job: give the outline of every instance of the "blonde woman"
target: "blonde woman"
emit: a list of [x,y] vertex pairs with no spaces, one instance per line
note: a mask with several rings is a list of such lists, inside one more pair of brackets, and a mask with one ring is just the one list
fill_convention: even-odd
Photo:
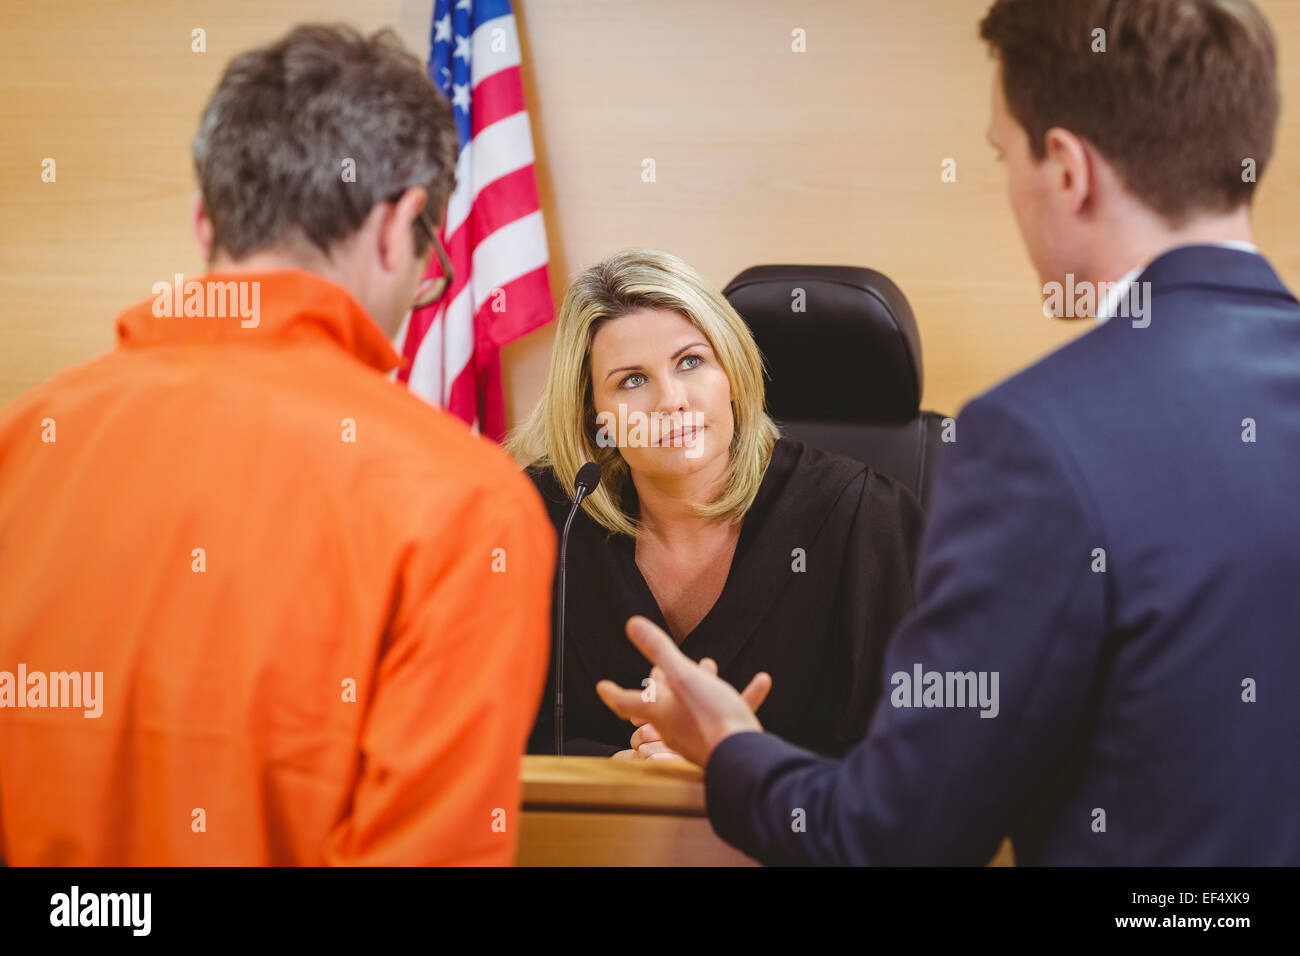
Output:
[[[912,601],[912,577],[922,518],[911,492],[860,463],[782,438],[765,411],[762,358],[746,325],[721,294],[680,258],[658,250],[632,250],[616,255],[580,274],[567,291],[558,319],[548,381],[536,410],[511,437],[509,447],[539,489],[559,533],[571,506],[575,475],[586,461],[598,462],[603,478],[574,518],[567,549],[565,753],[630,757],[673,757],[650,724],[638,728],[614,715],[594,693],[597,680],[608,678],[624,686],[643,686],[649,666],[624,636],[627,618],[640,613],[665,628],[692,659],[712,658],[721,677],[740,688],[765,671],[773,681],[761,711],[765,729],[824,754],[838,755],[862,737],[882,688],[880,669],[884,643]],[[528,750],[553,753],[554,666]]]

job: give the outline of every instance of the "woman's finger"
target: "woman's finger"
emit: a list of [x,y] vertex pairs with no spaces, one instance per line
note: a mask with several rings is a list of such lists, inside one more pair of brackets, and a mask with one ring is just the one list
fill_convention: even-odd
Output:
[[636,748],[637,757],[647,758],[653,755],[666,752],[672,752],[670,748],[660,740],[656,740],[641,745]]
[[630,739],[630,745],[634,750],[644,744],[662,739],[660,735],[651,723],[644,723],[638,730],[634,732]]

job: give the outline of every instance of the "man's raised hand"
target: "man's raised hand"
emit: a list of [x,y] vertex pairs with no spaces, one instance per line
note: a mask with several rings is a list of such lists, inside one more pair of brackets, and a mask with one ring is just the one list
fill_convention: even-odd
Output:
[[648,686],[642,690],[621,688],[611,680],[599,681],[596,689],[603,702],[622,718],[652,725],[665,746],[702,767],[720,741],[732,733],[763,730],[754,712],[761,704],[772,687],[771,676],[764,672],[755,675],[743,692],[739,693],[717,675],[716,663],[707,659],[697,664],[683,654],[669,635],[646,618],[634,615],[627,623],[627,636],[653,665]]

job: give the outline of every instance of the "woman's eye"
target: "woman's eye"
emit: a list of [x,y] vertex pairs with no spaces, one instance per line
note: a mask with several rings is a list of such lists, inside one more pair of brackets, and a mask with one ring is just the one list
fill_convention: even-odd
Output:
[[[694,368],[703,362],[702,356],[694,355],[687,355],[682,360],[682,364],[687,368]],[[693,363],[689,365],[684,364],[689,362]]]
[[628,384],[635,379],[644,379],[644,376],[640,373],[632,373],[620,382],[620,388],[632,388],[637,387],[641,383],[633,384]]

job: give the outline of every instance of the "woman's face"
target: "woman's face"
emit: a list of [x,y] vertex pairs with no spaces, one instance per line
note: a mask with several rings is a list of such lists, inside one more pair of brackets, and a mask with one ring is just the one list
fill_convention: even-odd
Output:
[[593,337],[590,352],[593,400],[599,425],[598,442],[617,446],[632,471],[650,476],[679,477],[726,463],[734,431],[730,384],[704,334],[679,312],[661,309],[642,309],[602,323]]

